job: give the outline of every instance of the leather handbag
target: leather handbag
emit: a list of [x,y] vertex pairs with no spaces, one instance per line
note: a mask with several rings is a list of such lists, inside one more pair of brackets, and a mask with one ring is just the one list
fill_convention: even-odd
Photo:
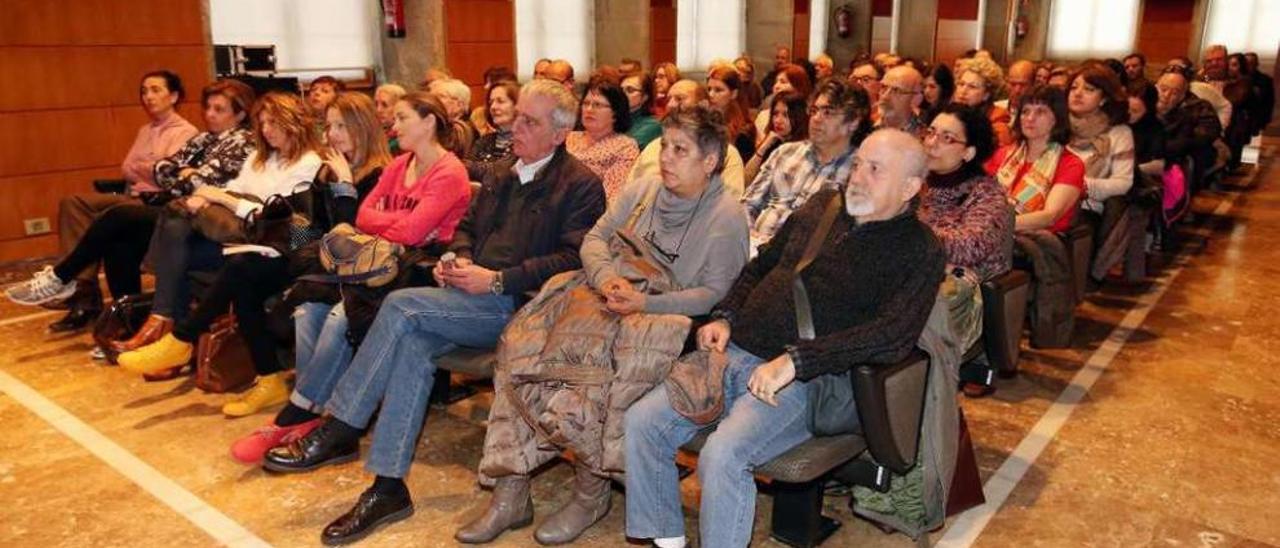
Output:
[[[853,395],[852,378],[849,372],[820,375],[809,381],[810,431],[816,436],[829,436],[857,432],[859,422]],[[813,340],[816,335],[813,323],[811,306],[801,274],[817,256],[841,208],[840,194],[836,194],[830,199],[808,241],[801,257],[794,267],[792,290],[799,338],[803,340]]]
[[196,387],[204,391],[214,393],[223,393],[235,391],[252,383],[257,376],[245,342],[238,332],[234,315],[226,314],[215,320],[208,331],[198,338],[196,353]]
[[106,353],[106,357],[109,362],[114,364],[117,358],[116,353],[111,350],[111,342],[123,340],[132,337],[145,322],[151,311],[153,293],[143,293],[124,296],[110,303],[95,321],[93,328],[92,335],[95,345]]
[[303,275],[298,280],[343,284],[360,284],[370,287],[379,287],[396,279],[400,269],[399,260],[405,249],[403,245],[361,232],[347,223],[341,223],[328,232],[320,241],[318,249],[320,262],[329,275]]

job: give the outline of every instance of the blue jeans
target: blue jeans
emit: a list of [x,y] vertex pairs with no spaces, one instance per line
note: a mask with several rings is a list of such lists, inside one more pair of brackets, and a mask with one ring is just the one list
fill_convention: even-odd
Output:
[[[804,382],[795,381],[777,393],[778,407],[773,407],[748,394],[747,385],[752,373],[764,360],[730,344],[726,350],[729,361],[724,380],[726,414],[722,416],[699,455],[697,475],[701,483],[700,538],[704,547],[741,547],[749,545],[755,513],[756,487],[752,472],[755,467],[774,458],[811,437],[808,427],[808,387]],[[665,386],[658,386],[630,408],[626,416],[626,533],[628,537],[646,539],[684,536],[684,522],[680,498],[678,474],[674,461],[678,448],[693,438],[700,428],[672,408]]]
[[326,408],[332,416],[351,426],[365,428],[380,404],[381,408],[366,468],[379,476],[404,477],[410,467],[433,384],[436,367],[433,360],[459,346],[494,347],[514,311],[515,303],[511,296],[473,295],[450,288],[418,287],[395,290],[385,298],[367,335],[329,399]]
[[322,412],[325,404],[351,361],[353,351],[347,338],[348,322],[342,304],[333,305],[317,302],[309,302],[298,306],[294,313],[295,330],[296,384],[290,400],[295,406],[317,413]]

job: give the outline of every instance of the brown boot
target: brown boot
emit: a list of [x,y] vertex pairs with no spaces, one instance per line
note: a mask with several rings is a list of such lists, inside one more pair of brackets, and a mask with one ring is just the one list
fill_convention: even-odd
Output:
[[464,526],[455,533],[455,539],[461,543],[472,544],[489,543],[508,529],[513,530],[525,527],[532,523],[533,515],[533,507],[530,493],[528,476],[514,475],[498,478],[488,509],[478,518]]
[[535,540],[544,545],[555,545],[571,543],[610,511],[612,493],[609,479],[596,476],[585,466],[575,464],[575,482],[573,498],[541,524],[534,533]]
[[131,338],[121,341],[114,341],[110,343],[110,350],[118,354],[134,350],[143,346],[151,344],[159,340],[165,335],[171,332],[174,326],[174,320],[153,314],[149,316],[143,325]]

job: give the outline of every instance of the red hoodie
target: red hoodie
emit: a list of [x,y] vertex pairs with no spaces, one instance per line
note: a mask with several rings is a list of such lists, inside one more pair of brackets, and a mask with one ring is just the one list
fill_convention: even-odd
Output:
[[450,242],[457,225],[467,210],[471,192],[467,171],[461,161],[452,153],[445,153],[411,186],[406,188],[403,183],[406,172],[414,154],[406,153],[395,158],[383,171],[376,185],[359,208],[355,226],[365,233],[373,234],[394,242],[412,246],[420,246],[433,241]]

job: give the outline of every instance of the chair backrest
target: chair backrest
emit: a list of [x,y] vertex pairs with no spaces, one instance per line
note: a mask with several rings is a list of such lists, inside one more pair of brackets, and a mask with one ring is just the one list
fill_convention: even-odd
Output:
[[874,460],[897,473],[905,473],[915,465],[919,442],[928,382],[930,361],[925,352],[916,349],[903,361],[888,365],[860,365],[853,369],[854,397],[858,410],[863,435]]

